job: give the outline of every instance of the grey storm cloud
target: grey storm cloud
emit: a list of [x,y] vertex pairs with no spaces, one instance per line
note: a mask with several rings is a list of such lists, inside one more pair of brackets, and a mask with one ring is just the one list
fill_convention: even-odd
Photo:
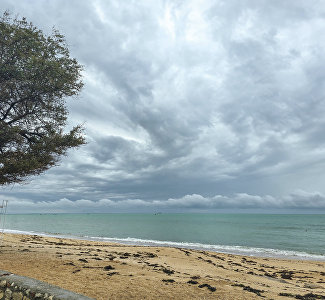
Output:
[[324,207],[322,200],[292,192],[298,190],[325,192],[323,171],[325,166],[325,136],[323,132],[325,124],[325,39],[325,6],[318,0],[312,4],[297,0],[281,1],[214,1],[210,0],[198,1],[125,1],[1,0],[0,11],[10,10],[15,15],[23,16],[48,33],[53,26],[65,35],[73,56],[84,65],[85,87],[78,100],[69,100],[70,124],[85,123],[88,144],[80,149],[71,151],[61,164],[26,185],[0,189],[2,195],[32,206],[39,203],[43,209],[66,203],[67,210],[79,207],[97,209],[100,204],[104,207],[143,208],[154,207],[187,208],[248,207],[307,208]]

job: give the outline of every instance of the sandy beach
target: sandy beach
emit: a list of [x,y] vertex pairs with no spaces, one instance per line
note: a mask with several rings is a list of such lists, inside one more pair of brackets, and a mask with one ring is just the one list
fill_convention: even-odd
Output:
[[325,262],[289,260],[251,257],[175,248],[133,246],[107,243],[26,235],[5,234],[0,247],[0,269],[41,280],[84,295],[98,299],[260,299],[325,299]]

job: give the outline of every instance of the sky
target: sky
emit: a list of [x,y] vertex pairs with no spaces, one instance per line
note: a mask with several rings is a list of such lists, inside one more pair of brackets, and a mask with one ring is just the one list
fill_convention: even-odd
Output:
[[50,34],[53,26],[65,36],[71,53],[84,67],[83,78],[85,87],[77,99],[66,99],[69,112],[69,127],[84,123],[87,145],[71,150],[59,165],[23,184],[0,188],[0,198],[9,200],[8,211],[12,213],[29,212],[215,212],[325,212],[325,1],[283,0],[154,0],[109,0],[0,0],[0,14],[8,10],[14,15],[25,17],[46,34]]

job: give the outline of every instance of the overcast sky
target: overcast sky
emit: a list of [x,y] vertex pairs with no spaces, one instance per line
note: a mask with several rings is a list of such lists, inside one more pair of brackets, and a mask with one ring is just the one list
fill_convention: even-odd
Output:
[[50,33],[53,26],[65,36],[72,55],[84,66],[84,88],[78,99],[67,99],[70,115],[70,126],[84,122],[88,144],[69,153],[58,166],[20,186],[16,185],[0,189],[1,198],[10,200],[8,212],[62,212],[217,211],[259,211],[325,212],[325,1],[285,0],[185,0],[127,0],[0,0],[0,12],[8,10],[14,15],[23,16],[46,33]]

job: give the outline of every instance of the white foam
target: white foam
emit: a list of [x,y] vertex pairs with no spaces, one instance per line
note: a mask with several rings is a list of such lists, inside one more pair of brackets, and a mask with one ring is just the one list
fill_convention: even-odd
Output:
[[217,245],[206,244],[186,242],[161,241],[155,240],[149,240],[133,238],[115,238],[93,237],[87,237],[92,240],[96,240],[112,242],[135,245],[153,246],[172,247],[193,249],[198,250],[202,250],[225,253],[252,256],[269,257],[286,258],[308,260],[316,260],[325,261],[325,255],[310,254],[310,253],[294,251],[264,248],[249,247],[241,246]]
[[[56,233],[49,233],[30,231],[25,231],[17,230],[5,229],[4,232],[6,233],[15,234],[32,235],[36,235],[46,237],[53,237],[62,238],[79,239],[83,239],[83,237],[74,236],[59,234],[61,233],[54,234]],[[85,237],[84,239],[86,239]]]
[[17,230],[5,229],[4,232],[6,233],[17,234],[32,235],[36,234],[41,235],[42,235],[41,233],[37,233],[32,231],[23,231]]
[[196,243],[186,242],[181,242],[165,241],[141,239],[128,237],[129,238],[114,238],[104,237],[82,236],[77,236],[57,234],[42,233],[30,231],[11,230],[7,229],[3,232],[8,233],[17,234],[34,235],[63,238],[109,242],[131,245],[152,246],[166,247],[185,248],[189,249],[210,251],[231,254],[245,255],[247,256],[266,257],[281,258],[305,260],[325,261],[325,255],[310,254],[310,253],[287,250],[264,248],[250,247],[231,245],[216,245]]

